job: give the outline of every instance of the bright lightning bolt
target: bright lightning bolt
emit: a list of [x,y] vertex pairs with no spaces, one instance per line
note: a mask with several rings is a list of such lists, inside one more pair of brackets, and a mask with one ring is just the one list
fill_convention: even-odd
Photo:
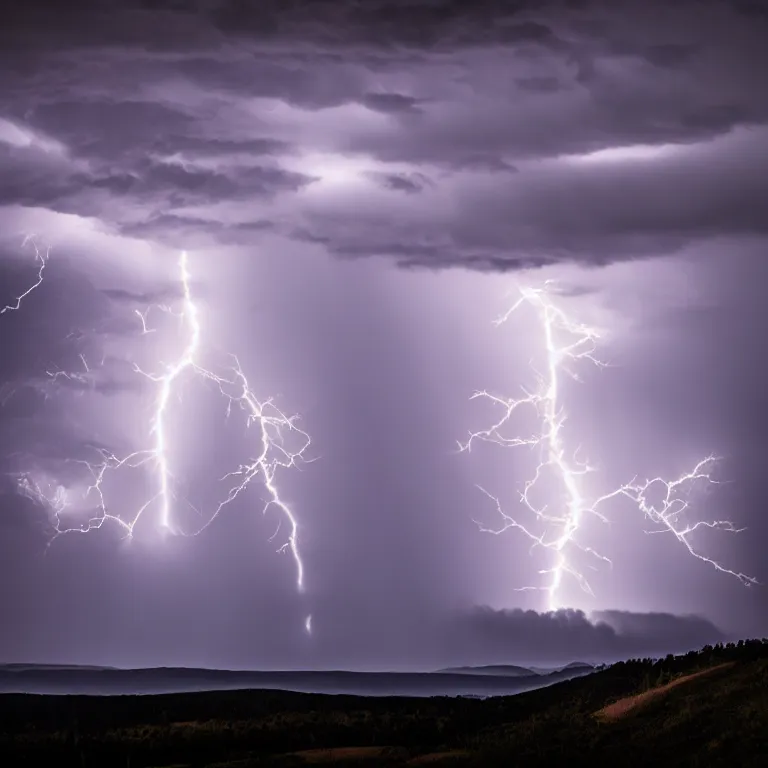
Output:
[[0,309],[0,315],[4,314],[10,311],[18,311],[24,299],[28,296],[43,283],[45,269],[49,259],[49,249],[41,250],[38,246],[34,236],[30,235],[24,238],[23,245],[31,244],[35,252],[35,260],[38,266],[37,278],[35,282],[23,292],[14,299],[13,303],[6,305]]
[[[167,529],[171,529],[171,516],[172,498],[166,429],[166,416],[170,399],[177,381],[188,370],[198,370],[204,375],[212,376],[196,366],[196,358],[200,346],[201,332],[198,308],[191,296],[188,256],[186,252],[182,252],[179,264],[180,279],[183,295],[182,318],[187,327],[189,335],[187,344],[178,360],[161,375],[147,374],[135,365],[135,370],[161,385],[151,426],[151,433],[156,440],[151,455],[155,462],[159,484],[158,497],[160,504],[160,524]],[[146,332],[146,321],[142,316],[142,327]]]
[[[468,441],[459,444],[462,451],[470,451],[476,441],[492,442],[505,447],[533,446],[541,451],[541,458],[532,477],[525,483],[521,496],[522,504],[532,516],[536,529],[520,522],[504,510],[498,498],[484,489],[478,488],[492,500],[502,520],[501,526],[496,528],[479,527],[485,532],[500,534],[510,529],[517,529],[532,542],[533,547],[541,546],[554,553],[554,564],[538,573],[548,578],[545,586],[521,588],[546,590],[549,610],[560,608],[558,593],[566,576],[574,579],[585,592],[593,595],[589,582],[568,554],[575,549],[610,564],[610,560],[582,542],[584,518],[590,515],[608,523],[600,509],[604,504],[621,496],[630,499],[657,528],[648,533],[670,532],[695,557],[748,585],[757,583],[754,578],[727,568],[697,551],[690,539],[696,530],[707,528],[735,532],[740,531],[729,521],[687,523],[683,517],[689,506],[686,497],[695,482],[715,483],[710,473],[717,458],[709,455],[691,471],[671,481],[659,477],[639,482],[635,480],[591,501],[586,499],[581,487],[583,476],[594,469],[567,451],[564,434],[567,417],[561,401],[561,380],[566,375],[579,381],[574,365],[585,360],[601,369],[607,365],[596,356],[599,334],[596,329],[573,321],[552,300],[547,288],[523,287],[519,298],[507,312],[494,322],[496,326],[506,323],[524,304],[533,307],[538,314],[541,323],[546,361],[545,373],[538,375],[538,388],[516,399],[495,396],[486,391],[477,391],[470,399],[485,398],[502,409],[502,416],[487,429],[471,432]],[[514,415],[524,408],[533,409],[540,418],[540,431],[526,437],[507,434]],[[560,501],[554,510],[533,499],[552,475],[561,489]],[[651,496],[661,499],[654,503]]]
[[[162,529],[188,536],[200,535],[218,516],[258,478],[267,495],[263,510],[276,509],[287,526],[287,535],[277,552],[289,553],[295,566],[296,587],[301,593],[305,585],[304,565],[298,542],[299,525],[294,512],[280,494],[276,481],[278,470],[297,466],[308,459],[306,455],[311,443],[310,436],[296,425],[298,417],[285,415],[271,400],[261,401],[256,397],[238,359],[232,355],[233,365],[224,373],[216,373],[199,362],[203,334],[200,312],[192,294],[188,253],[182,252],[179,261],[180,310],[176,312],[164,305],[156,308],[178,316],[186,332],[186,341],[176,360],[158,373],[144,371],[137,363],[132,368],[158,387],[149,424],[150,445],[121,457],[100,448],[100,462],[76,461],[88,469],[92,481],[78,493],[55,483],[33,477],[31,473],[21,473],[17,479],[19,491],[51,510],[55,532],[53,538],[70,533],[86,533],[100,528],[107,522],[114,524],[129,538],[146,514],[156,514],[157,522]],[[175,497],[168,418],[172,400],[184,379],[194,375],[216,386],[226,403],[226,418],[230,416],[234,405],[245,414],[247,426],[257,428],[259,449],[254,457],[222,478],[230,483],[229,490],[205,523],[195,531],[185,532],[174,524]],[[104,487],[106,478],[117,470],[149,467],[156,490],[129,516],[112,512]],[[61,378],[85,384],[92,371],[82,354],[83,371],[49,371],[48,376],[54,381]],[[85,523],[73,526],[66,523],[67,512],[90,500],[96,500]],[[143,335],[155,332],[148,324],[148,311],[137,311]],[[291,433],[298,444],[292,448],[286,445],[286,433]],[[305,618],[305,630],[311,633],[311,615]],[[280,523],[270,540],[276,537],[281,527]]]

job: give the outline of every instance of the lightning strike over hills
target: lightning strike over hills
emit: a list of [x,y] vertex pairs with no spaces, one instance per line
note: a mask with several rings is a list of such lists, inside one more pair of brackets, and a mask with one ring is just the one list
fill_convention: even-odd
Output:
[[[160,372],[146,371],[136,363],[131,364],[133,371],[149,380],[157,389],[148,426],[149,445],[121,457],[103,448],[97,448],[98,461],[71,460],[87,470],[88,483],[65,485],[39,471],[20,472],[16,478],[18,491],[50,510],[54,532],[49,545],[59,536],[72,533],[89,533],[109,523],[118,527],[128,539],[132,537],[139,523],[152,514],[159,529],[184,536],[198,536],[234,501],[257,480],[266,492],[263,513],[274,507],[280,513],[280,522],[270,540],[275,539],[283,526],[287,524],[287,535],[277,551],[289,554],[294,563],[296,588],[302,593],[305,586],[304,566],[298,543],[299,523],[290,506],[281,496],[276,481],[277,471],[312,460],[305,455],[311,444],[310,436],[297,426],[298,416],[287,416],[269,399],[263,402],[257,398],[237,357],[231,354],[232,364],[224,371],[216,372],[202,365],[203,331],[200,310],[192,294],[189,255],[182,251],[178,264],[180,307],[177,311],[166,305],[155,305],[143,312],[135,311],[140,320],[141,336],[156,332],[148,323],[149,312],[154,309],[178,317],[185,332],[185,341],[174,362],[164,365]],[[181,384],[189,377],[197,377],[214,386],[225,402],[225,419],[230,418],[234,405],[244,412],[247,427],[257,426],[258,449],[254,456],[220,478],[229,488],[202,525],[191,531],[185,530],[173,516],[178,501],[191,502],[176,497],[172,458],[174,439],[168,418]],[[113,473],[143,467],[148,468],[154,492],[130,514],[115,510],[117,503],[105,489],[105,482]],[[48,371],[49,383],[64,380],[86,386],[94,371],[81,353],[82,371]],[[72,513],[82,520],[83,510],[88,518],[77,525],[66,519]],[[40,263],[40,284],[47,257],[37,252]],[[304,621],[307,632],[311,632],[311,616]],[[289,446],[286,439],[289,432],[295,445]]]
[[[497,535],[514,528],[532,541],[532,548],[541,547],[552,551],[554,560],[552,566],[538,572],[547,579],[546,585],[521,587],[518,591],[541,590],[546,591],[549,611],[563,607],[558,595],[564,579],[569,576],[588,594],[593,595],[591,585],[570,554],[575,550],[612,566],[611,560],[586,544],[585,521],[589,516],[607,524],[608,519],[601,510],[608,502],[622,497],[630,499],[655,527],[646,533],[671,533],[691,555],[748,585],[758,583],[751,576],[729,569],[698,551],[692,541],[692,534],[703,528],[739,532],[732,522],[726,520],[687,522],[683,515],[689,508],[688,497],[695,484],[716,484],[711,472],[717,460],[712,454],[701,461],[690,471],[673,480],[657,477],[641,481],[634,480],[592,500],[587,499],[582,488],[583,477],[595,469],[566,448],[565,428],[567,415],[562,402],[561,383],[564,375],[581,382],[575,366],[584,360],[601,369],[609,365],[597,357],[598,330],[574,321],[553,301],[550,281],[544,288],[522,287],[519,298],[508,311],[494,322],[497,327],[505,323],[524,306],[530,306],[537,312],[543,332],[542,344],[546,357],[545,372],[537,375],[538,385],[534,392],[523,391],[523,396],[515,399],[497,396],[485,391],[475,392],[471,399],[482,398],[501,408],[502,416],[487,429],[471,432],[467,441],[459,444],[461,451],[470,451],[476,441],[492,442],[507,448],[525,446],[540,450],[539,462],[531,478],[526,481],[520,496],[524,508],[532,519],[532,523],[523,523],[505,511],[499,499],[480,486],[480,490],[493,501],[502,521],[498,528],[490,528],[478,523],[482,531]],[[509,434],[514,414],[525,408],[534,410],[540,419],[541,430],[529,436]],[[551,489],[549,482],[560,488],[554,509],[533,497]]]

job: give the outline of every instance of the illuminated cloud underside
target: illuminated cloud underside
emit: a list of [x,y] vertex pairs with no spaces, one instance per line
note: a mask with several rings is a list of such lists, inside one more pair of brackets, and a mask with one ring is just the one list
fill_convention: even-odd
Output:
[[[610,501],[622,497],[629,498],[655,527],[650,533],[670,533],[695,557],[749,585],[757,583],[751,576],[729,569],[698,551],[692,541],[693,533],[702,528],[739,532],[733,523],[725,520],[689,522],[683,516],[689,508],[687,497],[696,483],[715,483],[710,473],[717,457],[710,455],[698,463],[691,471],[671,480],[658,477],[639,482],[635,480],[592,500],[585,498],[581,486],[582,477],[595,469],[568,452],[564,432],[567,416],[561,401],[561,380],[565,374],[579,381],[571,365],[585,360],[602,369],[607,365],[596,356],[598,330],[573,321],[553,302],[550,282],[543,288],[522,287],[520,299],[494,324],[505,324],[524,304],[533,307],[539,316],[543,333],[543,350],[546,356],[546,372],[537,375],[538,388],[518,399],[495,396],[486,391],[477,391],[471,399],[485,398],[503,409],[503,416],[489,428],[472,432],[459,449],[470,452],[474,441],[481,440],[507,447],[529,446],[540,449],[540,459],[533,476],[526,482],[520,500],[532,517],[535,529],[507,513],[498,498],[479,486],[480,490],[492,500],[502,520],[501,527],[491,528],[478,523],[482,531],[497,534],[516,528],[537,546],[552,550],[554,565],[538,572],[546,578],[546,585],[521,587],[518,591],[541,590],[546,591],[548,610],[556,610],[563,606],[559,596],[564,577],[569,576],[588,594],[593,595],[590,583],[569,555],[574,548],[612,566],[611,560],[585,543],[584,519],[589,515],[608,522],[601,509]],[[524,407],[533,408],[540,418],[541,432],[528,438],[507,434],[515,413]],[[557,499],[554,505],[538,503],[531,496],[543,487],[550,491],[548,498]],[[557,482],[559,495],[552,494],[548,482]]]

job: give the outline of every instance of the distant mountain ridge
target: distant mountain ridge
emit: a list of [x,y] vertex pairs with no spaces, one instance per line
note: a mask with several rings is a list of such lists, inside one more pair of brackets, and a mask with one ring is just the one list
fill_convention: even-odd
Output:
[[479,666],[468,666],[450,667],[437,670],[436,674],[454,674],[483,675],[514,677],[522,677],[543,674],[529,668],[513,665],[483,665]]
[[67,664],[22,663],[7,663],[5,664],[0,664],[0,672],[5,671],[19,672],[33,670],[116,670],[116,667],[93,665]]
[[436,671],[440,674],[452,674],[504,676],[511,677],[525,677],[533,675],[547,676],[569,670],[595,670],[594,666],[586,662],[576,661],[561,667],[524,667],[516,665],[488,665],[449,667]]
[[532,690],[591,673],[592,667],[581,667],[540,674],[521,667],[498,665],[495,671],[474,672],[470,671],[409,672],[297,671],[236,671],[184,668],[124,669],[49,665],[12,664],[0,666],[0,693],[75,694],[105,695],[116,694],[145,694],[247,689],[279,690],[300,692],[381,696],[504,696]]

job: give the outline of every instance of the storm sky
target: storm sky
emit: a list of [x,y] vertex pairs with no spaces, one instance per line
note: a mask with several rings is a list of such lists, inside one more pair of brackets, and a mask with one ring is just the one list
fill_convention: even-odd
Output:
[[[584,480],[592,497],[638,477],[676,477],[710,454],[718,455],[713,484],[690,494],[689,520],[730,520],[742,533],[703,529],[692,536],[698,553],[767,583],[765,477],[768,354],[760,340],[768,324],[768,87],[768,17],[759,2],[561,2],[424,0],[92,1],[70,5],[28,0],[0,32],[0,306],[10,305],[37,280],[36,254],[48,255],[41,285],[0,318],[0,492],[0,661],[239,667],[427,667],[450,663],[598,659],[694,647],[724,635],[768,635],[768,597],[760,584],[749,587],[692,556],[673,535],[650,535],[641,511],[624,499],[602,509],[609,522],[589,518],[579,541],[613,561],[585,560],[593,596],[566,579],[562,599],[575,610],[548,615],[541,585],[548,554],[512,529],[497,537],[478,530],[499,523],[483,486],[523,520],[518,494],[536,466],[532,452],[487,444],[461,454],[456,443],[499,417],[490,404],[469,399],[477,389],[512,398],[534,385],[541,362],[543,330],[531,312],[495,328],[521,286],[557,281],[559,307],[600,330],[603,370],[579,367],[581,381],[564,383],[565,439],[598,469]],[[161,535],[151,510],[128,541],[117,525],[52,539],[51,504],[21,493],[20,476],[81,500],[72,514],[89,512],[87,465],[103,450],[120,456],[147,446],[156,387],[132,368],[157,371],[177,358],[186,338],[175,314],[180,308],[178,259],[187,250],[206,363],[222,366],[235,353],[255,392],[293,415],[313,439],[304,464],[278,473],[277,484],[298,518],[306,588],[299,594],[290,553],[275,551],[287,540],[257,481],[198,537]],[[199,376],[189,375],[169,402],[169,450],[180,527],[195,528],[227,491],[219,479],[258,452],[254,433]],[[152,483],[149,470],[114,474],[109,489],[110,512],[130,517]],[[136,313],[152,307],[147,335]]]

